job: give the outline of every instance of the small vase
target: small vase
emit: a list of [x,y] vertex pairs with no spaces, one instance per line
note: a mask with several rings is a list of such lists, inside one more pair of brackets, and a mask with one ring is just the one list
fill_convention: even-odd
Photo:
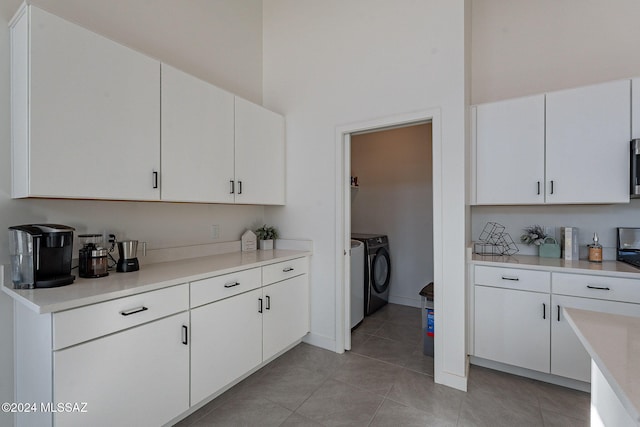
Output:
[[273,248],[273,239],[269,239],[271,240],[259,240],[260,250],[272,250]]

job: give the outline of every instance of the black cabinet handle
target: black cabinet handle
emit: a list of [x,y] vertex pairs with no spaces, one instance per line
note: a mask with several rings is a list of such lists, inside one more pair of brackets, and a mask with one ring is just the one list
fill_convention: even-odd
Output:
[[258,312],[261,313],[263,313],[263,299],[261,298],[259,298],[259,308]]
[[561,311],[560,305],[557,305],[557,321],[560,322],[560,309]]
[[514,276],[504,276],[504,274],[501,278],[502,278],[502,280],[519,281],[519,278]]
[[604,290],[608,291],[611,289],[608,287],[603,287],[597,286],[587,285],[587,288],[597,290]]
[[554,182],[552,179],[550,182],[550,194],[554,194]]
[[266,310],[270,310],[270,296],[266,296]]
[[143,306],[129,310],[121,311],[120,314],[124,316],[127,316],[148,310],[148,308],[144,306]]
[[230,180],[231,187],[230,192],[230,194],[234,194],[235,192],[235,182],[234,180]]
[[230,288],[240,285],[240,283],[238,282],[231,282],[224,285],[225,288]]
[[159,172],[155,171],[153,173],[153,188],[156,189],[158,188],[158,173]]
[[537,195],[540,195],[540,186],[541,182],[539,181],[537,181]]
[[544,303],[542,304],[543,308],[543,319],[546,319],[546,303]]
[[238,181],[238,183],[239,189],[238,194],[242,194],[242,181]]
[[292,267],[286,267],[288,268],[284,268],[283,271],[284,272],[289,272],[294,271],[294,268]]
[[188,345],[188,328],[186,325],[182,325],[182,342],[184,345]]

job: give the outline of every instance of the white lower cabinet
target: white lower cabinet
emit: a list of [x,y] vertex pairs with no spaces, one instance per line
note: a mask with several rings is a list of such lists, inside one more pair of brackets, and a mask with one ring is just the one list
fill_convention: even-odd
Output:
[[549,325],[550,319],[550,297],[548,293],[543,293],[483,286],[475,286],[475,304],[474,308],[475,328],[474,342],[475,356],[507,364],[544,372],[549,372],[550,333]]
[[190,323],[187,311],[166,318],[62,350],[54,352],[53,360],[54,374],[54,403],[77,403],[86,402],[86,413],[76,412],[54,412],[54,423],[58,426],[112,426],[119,425],[158,426],[169,421],[189,408],[189,347],[186,338],[186,329]]
[[562,313],[562,308],[567,307],[616,314],[640,317],[640,304],[636,304],[595,299],[560,295],[552,295],[553,317],[551,325],[551,373],[557,375],[587,382],[591,381],[591,359]]
[[307,278],[306,274],[269,285],[263,288],[264,298],[263,339],[263,360],[267,361],[281,351],[304,336],[309,330],[309,300]]
[[191,402],[196,403],[201,401],[257,366],[262,362],[262,316],[259,312],[259,301],[262,296],[262,289],[257,289],[239,295],[192,309],[191,314]]

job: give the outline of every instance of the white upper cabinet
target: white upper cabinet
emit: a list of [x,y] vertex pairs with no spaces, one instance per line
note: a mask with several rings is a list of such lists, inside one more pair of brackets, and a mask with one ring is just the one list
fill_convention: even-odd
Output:
[[632,119],[631,139],[636,139],[640,138],[640,78],[634,78],[631,83],[632,87],[631,95],[632,99],[631,105]]
[[506,204],[535,204],[544,202],[544,94],[529,97],[479,105],[474,108],[476,152],[476,203],[493,205]]
[[162,126],[161,146],[162,174],[161,199],[168,201],[234,203],[234,195],[231,191],[234,178],[234,96],[212,85],[162,63],[162,88],[161,92],[162,106],[161,120]]
[[235,202],[245,204],[285,205],[285,137],[284,118],[280,115],[243,99],[235,97]]
[[629,201],[629,147],[631,123],[631,89],[629,79],[550,93],[546,96],[546,159],[547,203],[625,203]]
[[[629,79],[607,83],[471,107],[474,133],[475,186],[470,203],[479,205],[524,204],[562,204],[627,203],[629,199],[629,145],[631,125],[631,90]],[[640,99],[637,103],[640,111]]]
[[158,200],[160,196],[157,173],[160,169],[159,143],[160,135],[160,102],[158,90],[160,82],[160,66],[159,62],[33,6],[25,6],[12,23],[12,101],[13,197],[46,197],[147,200]]

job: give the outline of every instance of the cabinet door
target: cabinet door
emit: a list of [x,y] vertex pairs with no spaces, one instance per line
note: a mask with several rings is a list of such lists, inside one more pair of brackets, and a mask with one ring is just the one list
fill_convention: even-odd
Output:
[[264,307],[263,328],[263,360],[267,361],[288,346],[299,340],[309,332],[309,303],[308,276],[305,274],[273,284],[263,288]]
[[636,139],[640,138],[640,78],[633,78],[632,81],[632,102],[631,106],[632,118],[632,134],[631,138]]
[[475,303],[474,307],[475,317],[475,338],[474,342],[475,356],[529,369],[548,373],[550,365],[550,298],[549,294],[479,286],[475,286]]
[[30,107],[30,139],[29,196],[110,199],[158,200],[160,195],[154,172],[159,172],[160,110],[160,66],[159,62],[37,8],[31,6]]
[[476,204],[533,204],[544,203],[544,118],[545,98],[543,94],[529,97],[479,105],[476,108],[475,148],[476,152]]
[[162,140],[161,144],[162,176],[161,198],[168,201],[233,203],[234,197],[231,188],[234,177],[234,96],[212,85],[162,63]]
[[624,80],[550,93],[546,97],[546,171],[547,203],[625,203],[629,201],[629,173],[630,107],[630,80]]
[[250,204],[281,205],[285,203],[285,151],[284,118],[277,114],[257,105],[237,97],[235,97],[235,153],[236,203]]
[[586,298],[553,295],[552,299],[553,309],[553,314],[551,330],[551,373],[557,375],[582,381],[590,382],[590,357],[562,313],[562,307],[568,307],[608,313],[640,317],[640,304],[634,304]]
[[55,425],[74,426],[111,426],[122,425],[155,426],[164,424],[189,408],[189,346],[185,345],[184,326],[188,326],[189,314],[185,312],[54,353],[54,402],[87,402],[86,413],[58,412],[54,414]]
[[251,291],[191,310],[191,404],[196,404],[257,366],[262,362],[262,316],[259,312],[262,289]]

